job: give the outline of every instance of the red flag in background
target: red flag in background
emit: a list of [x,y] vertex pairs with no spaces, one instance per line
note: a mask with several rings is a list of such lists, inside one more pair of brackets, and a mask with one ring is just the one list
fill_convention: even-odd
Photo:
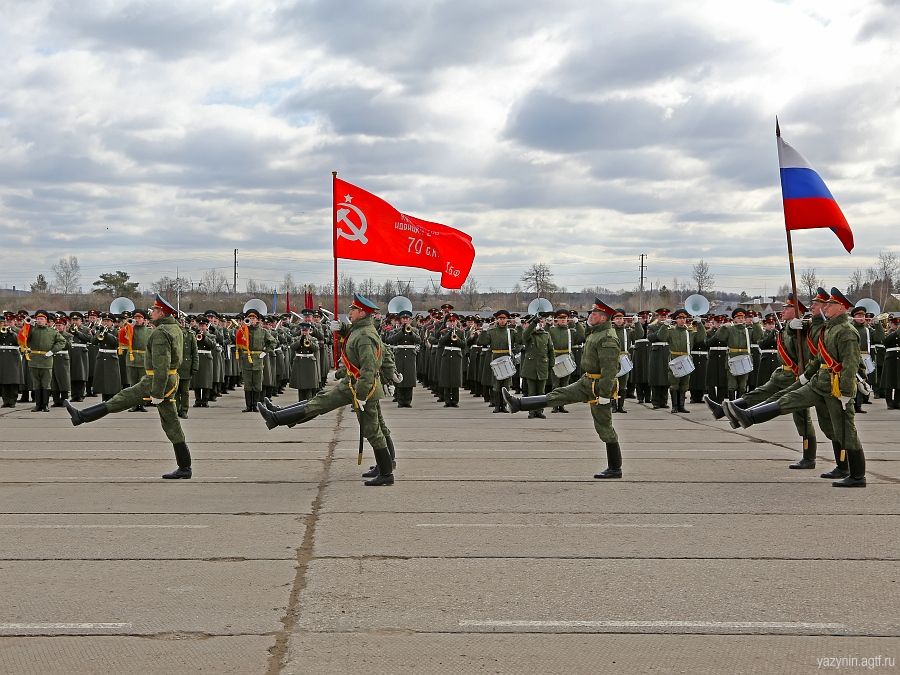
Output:
[[448,289],[459,289],[469,274],[475,255],[471,237],[463,232],[442,224],[426,221],[401,213],[384,200],[348,182],[335,178],[333,202],[335,257],[419,268],[442,273],[441,286]]
[[305,293],[304,309],[310,309],[310,310],[314,309],[314,299],[312,291],[307,290]]
[[291,311],[290,297],[290,293],[288,289],[286,289],[286,306],[285,313],[290,313]]

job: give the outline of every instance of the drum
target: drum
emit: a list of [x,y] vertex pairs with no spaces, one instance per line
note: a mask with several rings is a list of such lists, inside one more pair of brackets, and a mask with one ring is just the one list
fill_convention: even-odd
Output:
[[861,360],[865,370],[865,374],[869,374],[875,371],[876,367],[875,363],[870,355],[866,353],[861,355]]
[[618,373],[617,371],[616,378],[621,377],[627,374],[633,370],[634,366],[632,361],[628,354],[622,354],[619,359],[619,363],[620,367]]
[[494,359],[490,362],[490,366],[494,375],[497,380],[503,380],[511,378],[515,375],[515,367],[512,358],[507,355]]
[[571,353],[567,353],[556,356],[553,368],[553,372],[556,377],[561,378],[568,376],[575,371],[576,367],[575,361]]
[[668,364],[670,369],[674,376],[679,378],[689,376],[695,369],[693,361],[689,355],[686,354],[672,359]]
[[728,367],[731,374],[735,376],[740,376],[750,373],[753,369],[752,357],[748,354],[742,354],[742,355],[728,358]]

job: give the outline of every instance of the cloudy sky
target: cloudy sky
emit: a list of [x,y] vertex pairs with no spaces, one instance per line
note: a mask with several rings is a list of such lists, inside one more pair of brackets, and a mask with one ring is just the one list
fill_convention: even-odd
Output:
[[[856,233],[856,250],[848,256],[830,231],[802,231],[794,236],[798,267],[815,266],[828,281],[843,286],[853,268],[870,266],[881,248],[900,252],[900,9],[892,0],[602,1],[453,0],[257,1],[0,0],[0,287],[26,285],[62,256],[78,256],[86,287],[102,272],[121,268],[146,285],[177,270],[195,280],[216,267],[230,278],[233,249],[239,249],[240,281],[279,282],[287,271],[298,281],[327,282],[331,277],[330,172],[375,192],[406,213],[456,226],[474,236],[476,258],[472,273],[481,288],[509,289],[533,262],[547,263],[563,286],[629,288],[637,284],[639,254],[647,253],[649,280],[686,279],[699,257],[710,262],[720,290],[771,292],[787,278],[774,126],[778,114],[784,137],[818,168]],[[356,276],[411,279],[418,289],[439,274],[347,261],[341,267]]]

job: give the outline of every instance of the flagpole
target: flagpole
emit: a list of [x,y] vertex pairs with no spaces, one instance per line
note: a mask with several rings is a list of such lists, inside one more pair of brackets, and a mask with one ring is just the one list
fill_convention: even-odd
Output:
[[[336,250],[337,237],[336,234],[336,225],[334,221],[334,201],[336,190],[337,171],[332,171],[333,180],[332,189],[332,228],[333,250],[333,319],[338,320],[338,266]],[[333,351],[335,367],[337,367],[338,359],[338,343],[339,335],[333,334]]]
[[[801,318],[799,309],[800,303],[796,280],[795,265],[793,251],[791,230],[788,227],[786,214],[783,208],[789,265],[792,292],[794,298],[796,318]],[[796,331],[798,362],[800,371],[805,370],[805,363],[803,347],[803,343],[802,328]],[[776,139],[780,138],[780,127],[776,116]]]

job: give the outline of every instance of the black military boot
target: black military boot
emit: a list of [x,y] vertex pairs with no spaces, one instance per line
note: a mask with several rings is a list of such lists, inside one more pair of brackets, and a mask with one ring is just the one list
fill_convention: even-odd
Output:
[[744,409],[733,405],[732,401],[724,401],[723,407],[730,418],[735,419],[742,428],[748,428],[754,424],[767,422],[780,415],[781,411],[780,405],[776,402],[759,404],[753,407]]
[[862,449],[848,449],[846,452],[849,471],[849,475],[838,481],[832,483],[832,487],[839,487],[843,488],[848,487],[866,487],[865,470],[866,466],[864,453]]
[[617,409],[619,413],[627,413],[627,412],[624,407],[625,403],[625,400],[621,395],[617,401]]
[[21,403],[26,403],[30,402],[29,392],[30,391],[26,390],[21,393],[21,397],[18,402]]
[[847,458],[846,458],[839,442],[832,441],[833,450],[836,463],[835,468],[828,472],[823,473],[819,476],[822,478],[831,479],[844,478],[849,476],[850,474]]
[[721,404],[712,399],[708,394],[704,394],[703,400],[706,404],[713,415],[714,419],[718,420],[725,417],[725,412]]
[[191,458],[187,443],[182,442],[173,444],[173,448],[175,453],[178,468],[172,472],[162,475],[163,479],[192,479]]
[[816,465],[817,441],[815,437],[805,437],[803,440],[803,457],[797,462],[789,465],[789,469],[796,469],[800,470],[807,469],[814,469]]
[[367,486],[388,486],[394,484],[394,479],[392,465],[392,460],[389,450],[386,446],[385,448],[378,448],[374,449],[376,464],[377,475],[363,483]]
[[109,414],[108,406],[103,402],[88,407],[80,410],[73,407],[68,400],[64,400],[64,404],[70,415],[73,426],[77,426],[81,424],[95,421]]
[[41,390],[41,412],[49,412],[50,390]]
[[683,391],[678,391],[678,402],[677,411],[680,413],[690,413],[690,411],[685,408],[685,405],[687,396],[687,392]]
[[620,446],[618,442],[607,443],[606,447],[608,467],[603,471],[593,476],[597,479],[617,479],[622,478],[621,461],[622,463]]
[[673,414],[679,412],[678,408],[679,392],[674,389],[670,389],[671,399],[671,408],[670,412]]
[[[391,457],[392,469],[396,469],[395,450],[391,436],[387,435],[385,437],[387,447],[390,457]],[[369,470],[362,474],[362,477],[367,478],[373,478],[379,475],[379,472],[377,464],[369,467]]]
[[547,395],[521,397],[513,394],[505,387],[502,390],[502,397],[509,409],[509,412],[515,413],[521,411],[531,411],[541,409],[547,406]]
[[309,421],[318,415],[308,413],[307,408],[307,402],[303,402],[277,411],[271,411],[261,402],[257,404],[257,410],[266,422],[266,426],[270,430],[278,426],[287,426],[291,427],[297,424],[301,424]]
[[42,403],[41,390],[33,390],[31,397],[34,403],[34,407],[29,412],[42,412]]
[[243,393],[244,393],[245,403],[245,408],[240,411],[242,412],[254,412],[255,410],[251,403],[251,399],[249,391],[245,389]]
[[863,410],[862,406],[864,397],[860,392],[857,392],[854,401],[854,407],[855,413],[860,414],[867,414],[867,411]]

